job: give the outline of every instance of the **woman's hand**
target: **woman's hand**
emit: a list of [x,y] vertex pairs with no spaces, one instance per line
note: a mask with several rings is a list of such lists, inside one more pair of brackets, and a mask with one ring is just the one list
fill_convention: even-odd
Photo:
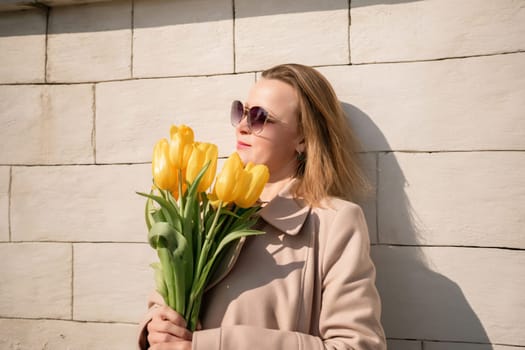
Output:
[[147,337],[151,350],[191,350],[192,346],[192,333],[186,329],[186,322],[182,316],[172,309],[167,306],[162,306],[160,305],[155,307],[151,321],[147,324],[148,337]]

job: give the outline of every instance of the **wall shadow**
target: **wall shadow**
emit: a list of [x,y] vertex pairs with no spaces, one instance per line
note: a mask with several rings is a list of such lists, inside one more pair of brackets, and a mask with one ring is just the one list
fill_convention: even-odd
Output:
[[[175,25],[210,22],[255,17],[312,12],[332,11],[378,5],[394,5],[403,3],[418,2],[423,0],[336,0],[324,1],[316,0],[294,1],[264,1],[254,2],[250,0],[217,0],[206,2],[185,2],[171,1],[132,0],[100,1],[86,2],[63,6],[46,7],[45,2],[36,1],[31,3],[20,1],[20,7],[17,11],[19,16],[28,16],[33,13],[44,17],[43,25],[26,25],[0,26],[0,37],[20,35],[31,35],[46,34],[47,29],[50,34],[91,32],[145,28],[150,28]],[[15,5],[11,4],[2,4],[0,0],[0,22],[14,11]],[[81,17],[76,16],[74,12],[87,7],[92,8]],[[57,13],[61,16],[61,23],[57,25],[52,24],[53,18]],[[50,26],[46,28],[45,18],[49,10]],[[68,17],[73,18],[68,25]]]
[[[433,270],[426,258],[422,247],[417,221],[413,210],[404,190],[406,183],[403,171],[393,156],[386,166],[391,167],[388,172],[394,179],[388,179],[389,187],[389,195],[394,195],[398,202],[396,212],[400,213],[405,232],[395,237],[402,237],[394,246],[381,242],[381,236],[389,234],[388,229],[378,224],[378,244],[372,245],[372,256],[377,268],[377,286],[381,296],[383,308],[382,320],[388,339],[409,339],[468,342],[490,344],[490,341],[479,319],[458,285],[447,277]],[[379,145],[381,150],[377,154],[388,155],[392,150],[383,134],[371,118],[356,106],[342,101],[345,112],[349,117],[349,122],[357,133],[363,144]],[[381,168],[377,172],[378,179],[376,216],[384,215],[383,211],[389,209],[381,205]],[[374,139],[365,141],[362,137],[373,137]],[[492,345],[483,345],[488,349],[492,349]],[[376,162],[380,168],[381,162]],[[359,132],[363,130],[365,135]]]

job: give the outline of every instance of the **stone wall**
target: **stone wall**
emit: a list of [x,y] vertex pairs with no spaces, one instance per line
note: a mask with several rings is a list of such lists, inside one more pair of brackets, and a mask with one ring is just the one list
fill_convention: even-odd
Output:
[[153,287],[153,276],[148,264],[157,258],[145,242],[144,201],[133,192],[148,190],[151,179],[149,162],[154,141],[165,136],[171,123],[192,125],[199,139],[218,143],[222,157],[234,150],[228,118],[230,100],[243,98],[261,70],[275,64],[290,61],[316,66],[333,84],[364,145],[364,160],[377,191],[364,206],[369,225],[383,306],[383,321],[392,350],[507,350],[525,346],[525,103],[525,0],[304,0],[243,0],[25,1],[1,0],[0,11],[0,243],[0,349],[131,349],[134,345],[136,324],[145,310],[146,295]]

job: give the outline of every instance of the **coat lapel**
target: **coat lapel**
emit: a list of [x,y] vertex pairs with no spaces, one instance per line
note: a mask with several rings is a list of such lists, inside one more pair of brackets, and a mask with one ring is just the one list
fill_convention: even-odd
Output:
[[[266,223],[274,227],[279,231],[289,235],[297,235],[303,226],[312,208],[303,200],[293,197],[292,191],[298,180],[293,179],[283,188],[279,194],[260,210],[259,215]],[[223,256],[222,262],[214,272],[211,277],[206,290],[210,289],[226,277],[233,267],[240,253],[245,241],[246,237],[243,237],[230,246]],[[254,229],[259,229],[261,223],[259,222]]]

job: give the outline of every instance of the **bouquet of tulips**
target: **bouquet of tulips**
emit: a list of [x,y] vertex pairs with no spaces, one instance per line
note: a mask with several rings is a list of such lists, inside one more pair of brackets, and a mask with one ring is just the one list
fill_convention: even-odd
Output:
[[[237,153],[233,153],[226,161],[221,172],[216,176],[218,150],[215,144],[195,142],[193,130],[185,125],[177,126],[173,125],[170,130],[170,140],[162,139],[155,145],[152,159],[153,185],[150,194],[138,193],[147,197],[145,213],[149,243],[157,252],[160,261],[151,265],[155,271],[156,288],[167,304],[185,318],[189,330],[194,331],[197,325],[202,298],[206,288],[211,282],[211,276],[221,265],[225,252],[243,237],[264,233],[251,228],[256,220],[256,214],[260,207],[256,203],[269,177],[267,166],[248,163],[245,167]],[[213,190],[207,192],[213,183]]]

